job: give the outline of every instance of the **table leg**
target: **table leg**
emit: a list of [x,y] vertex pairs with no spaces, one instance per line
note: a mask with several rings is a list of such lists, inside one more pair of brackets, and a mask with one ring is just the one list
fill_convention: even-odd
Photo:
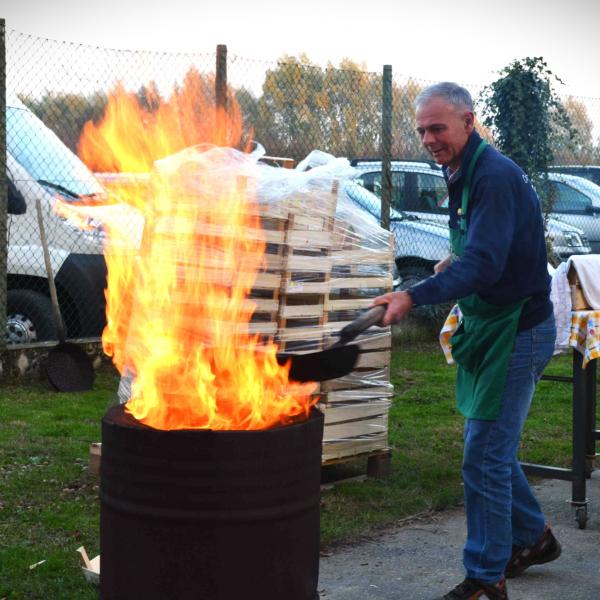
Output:
[[597,383],[597,361],[593,360],[588,363],[585,370],[586,374],[587,410],[586,420],[587,424],[586,441],[586,475],[589,479],[593,470],[596,456],[596,405]]
[[587,520],[586,475],[586,455],[588,432],[589,427],[586,421],[588,414],[588,375],[582,367],[582,355],[575,349],[573,355],[573,401],[572,462],[573,479],[572,484],[572,497],[571,504],[576,508],[576,517],[580,528],[584,528]]

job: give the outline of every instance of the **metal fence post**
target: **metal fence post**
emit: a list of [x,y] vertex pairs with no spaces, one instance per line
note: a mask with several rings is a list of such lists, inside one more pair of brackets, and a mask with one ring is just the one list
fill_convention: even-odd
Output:
[[381,143],[382,165],[382,190],[381,223],[382,227],[388,230],[390,229],[390,209],[392,192],[391,171],[391,150],[392,134],[391,130],[392,116],[392,65],[384,65],[383,72],[382,107],[382,130]]
[[7,219],[7,207],[8,203],[6,173],[6,75],[6,53],[5,20],[0,18],[0,328],[0,350],[6,347],[5,333],[7,313]]

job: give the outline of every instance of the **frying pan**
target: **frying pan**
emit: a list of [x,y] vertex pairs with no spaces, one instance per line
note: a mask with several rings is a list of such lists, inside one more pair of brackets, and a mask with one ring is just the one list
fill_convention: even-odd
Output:
[[58,391],[70,392],[85,391],[91,389],[95,378],[95,373],[90,357],[77,345],[66,341],[66,332],[59,305],[44,226],[40,200],[36,199],[36,206],[40,235],[52,304],[58,332],[59,344],[51,349],[48,355],[45,368],[49,382]]
[[373,325],[380,323],[386,311],[387,305],[379,305],[372,308],[344,327],[339,333],[339,340],[328,348],[318,352],[302,354],[284,353],[277,354],[278,363],[282,366],[291,360],[289,379],[297,382],[320,381],[341,377],[351,372],[356,364],[360,350],[358,345],[354,344],[346,345],[361,333]]

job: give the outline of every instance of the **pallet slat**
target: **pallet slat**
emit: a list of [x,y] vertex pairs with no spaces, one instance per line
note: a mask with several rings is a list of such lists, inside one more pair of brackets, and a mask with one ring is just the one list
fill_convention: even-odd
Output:
[[384,415],[380,415],[370,418],[366,418],[362,420],[336,424],[332,424],[326,427],[324,431],[324,442],[339,440],[360,436],[380,433],[387,434],[387,413]]

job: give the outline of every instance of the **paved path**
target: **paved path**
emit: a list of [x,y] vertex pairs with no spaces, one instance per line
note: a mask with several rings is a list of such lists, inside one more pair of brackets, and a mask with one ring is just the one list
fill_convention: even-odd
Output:
[[[439,598],[464,577],[461,559],[465,530],[464,512],[457,509],[439,514],[434,517],[413,522],[350,548],[342,548],[321,559],[319,590],[321,600],[433,600]],[[546,515],[563,547],[563,554],[558,560],[547,565],[533,567],[518,579],[509,580],[509,600],[600,600],[600,472],[596,471],[591,481],[588,480],[589,520],[586,529],[579,530],[569,503],[571,487],[570,482],[546,480],[534,488]]]

